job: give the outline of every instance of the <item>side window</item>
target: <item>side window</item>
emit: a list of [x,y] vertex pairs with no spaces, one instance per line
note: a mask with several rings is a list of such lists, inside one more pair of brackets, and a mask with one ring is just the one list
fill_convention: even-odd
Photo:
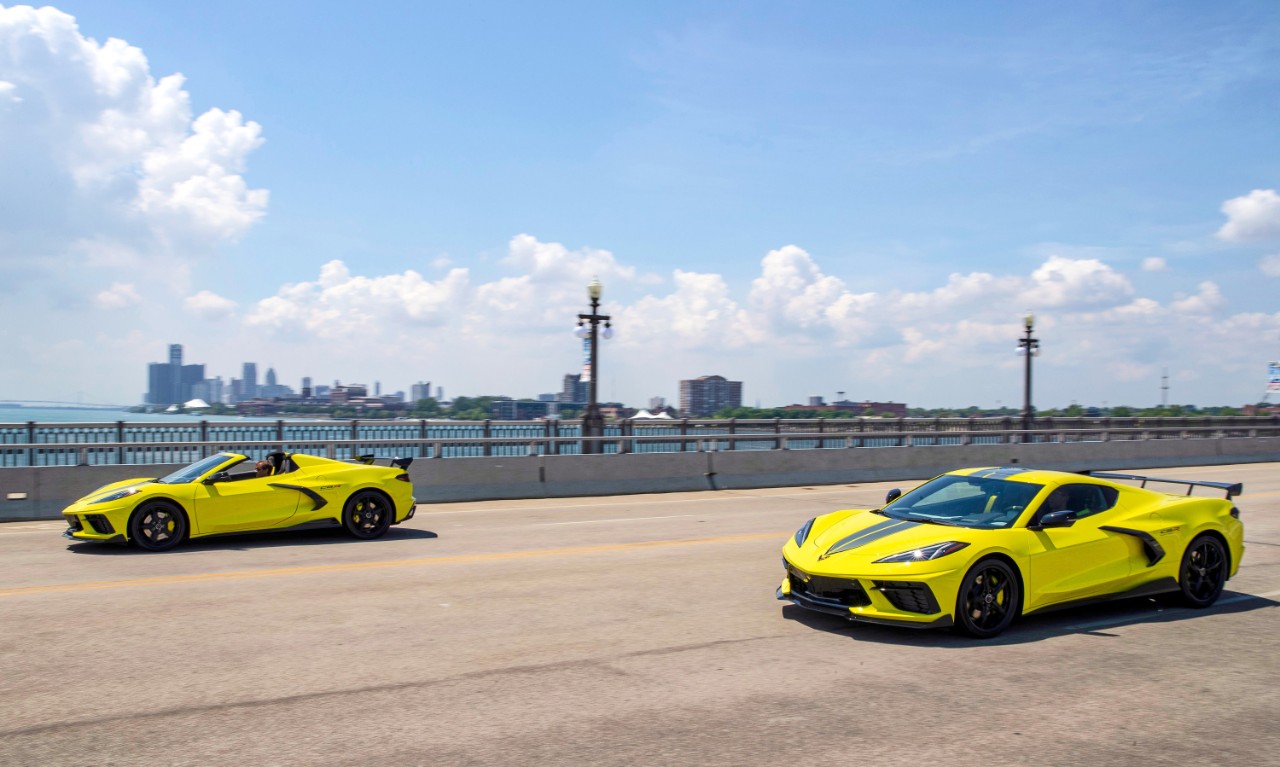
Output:
[[1089,484],[1063,485],[1058,491],[1065,491],[1065,503],[1064,508],[1075,512],[1077,520],[1083,518],[1106,511],[1115,506],[1119,493],[1115,488]]

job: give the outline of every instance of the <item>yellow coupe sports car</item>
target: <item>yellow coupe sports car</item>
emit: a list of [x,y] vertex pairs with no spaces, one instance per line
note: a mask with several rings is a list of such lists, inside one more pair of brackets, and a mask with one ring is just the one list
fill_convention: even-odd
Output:
[[74,502],[62,512],[70,528],[64,534],[73,540],[131,543],[151,552],[170,549],[186,539],[223,534],[310,527],[344,527],[352,536],[362,539],[378,538],[392,526],[412,517],[416,506],[407,470],[412,458],[393,459],[390,467],[373,465],[371,456],[348,462],[301,454],[272,453],[254,465],[246,455],[223,452],[201,460],[159,479],[130,479],[109,484]]
[[[1080,474],[1015,467],[963,469],[941,475],[904,494],[894,489],[879,510],[840,510],[807,521],[783,547],[784,576],[776,597],[803,607],[859,621],[919,627],[951,627],[972,637],[987,638],[1002,633],[1018,615],[1098,600],[1172,592],[1190,607],[1206,607],[1217,601],[1227,579],[1237,572],[1244,549],[1240,513],[1231,500],[1244,491],[1240,484],[1101,473]],[[1174,484],[1185,494],[1160,493],[1147,487],[1151,483]],[[1191,494],[1196,487],[1225,492],[1225,499]]]

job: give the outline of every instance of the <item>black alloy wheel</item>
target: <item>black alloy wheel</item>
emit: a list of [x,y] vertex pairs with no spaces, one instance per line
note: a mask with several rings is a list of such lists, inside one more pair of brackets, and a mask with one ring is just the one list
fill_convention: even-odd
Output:
[[978,638],[991,638],[1003,632],[1011,623],[1018,612],[1020,603],[1020,588],[1018,579],[1010,566],[1000,559],[986,559],[977,563],[966,575],[959,590],[955,614],[955,628],[961,633]]
[[382,536],[389,528],[394,518],[394,507],[386,497],[377,492],[366,490],[357,492],[349,498],[344,507],[344,525],[352,536],[359,539],[372,539]]
[[129,525],[130,538],[141,548],[148,551],[165,551],[177,546],[187,536],[187,520],[182,511],[173,505],[165,502],[150,502],[138,508],[131,517]]
[[1191,542],[1184,554],[1179,575],[1179,583],[1184,603],[1195,608],[1204,608],[1213,604],[1220,596],[1227,578],[1228,567],[1226,550],[1220,540],[1210,535],[1201,535]]

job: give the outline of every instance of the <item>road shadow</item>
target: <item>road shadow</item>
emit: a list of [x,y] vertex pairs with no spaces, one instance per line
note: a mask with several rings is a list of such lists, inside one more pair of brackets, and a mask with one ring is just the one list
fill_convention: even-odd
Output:
[[1108,630],[1134,625],[1189,621],[1215,615],[1247,613],[1262,609],[1280,607],[1280,601],[1226,590],[1215,605],[1204,610],[1179,606],[1161,597],[1132,598],[1020,617],[1008,630],[993,639],[981,640],[962,636],[947,630],[934,630],[861,623],[787,604],[782,607],[782,616],[813,629],[846,636],[852,640],[885,644],[956,649],[1024,644],[1077,634],[1115,638],[1120,637]]
[[134,555],[180,555],[186,553],[213,551],[242,551],[256,549],[324,545],[328,546],[350,544],[373,546],[407,540],[439,538],[438,534],[432,531],[412,528],[393,527],[381,537],[371,540],[360,540],[353,538],[339,525],[329,528],[297,530],[263,531],[222,535],[185,541],[174,549],[164,552],[145,552],[133,546],[114,545],[91,542],[68,542],[67,551],[78,554],[99,556]]

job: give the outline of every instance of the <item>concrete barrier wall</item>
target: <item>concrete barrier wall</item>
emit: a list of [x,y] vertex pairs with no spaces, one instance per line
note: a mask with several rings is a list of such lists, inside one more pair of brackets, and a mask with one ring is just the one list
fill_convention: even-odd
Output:
[[[1071,471],[1110,470],[1280,461],[1280,437],[986,445],[666,453],[606,455],[449,458],[416,461],[409,469],[418,500],[425,502],[580,496],[849,483],[924,479],[959,467],[1019,465]],[[68,503],[109,482],[135,477],[163,476],[178,467],[149,465],[0,468],[0,520],[56,518]]]

